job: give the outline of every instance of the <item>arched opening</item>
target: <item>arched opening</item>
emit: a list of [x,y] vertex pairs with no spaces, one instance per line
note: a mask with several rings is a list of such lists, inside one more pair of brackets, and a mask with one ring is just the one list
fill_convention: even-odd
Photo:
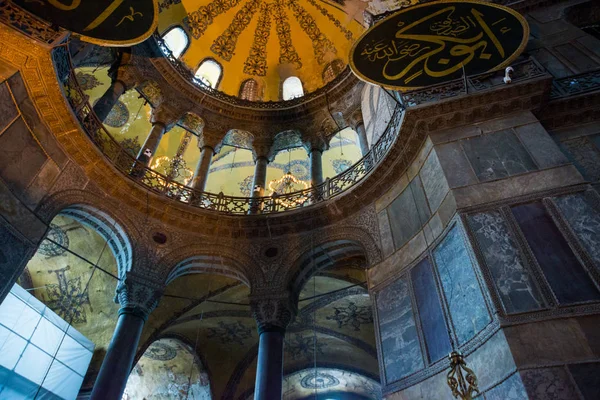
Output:
[[193,346],[175,338],[163,338],[155,341],[148,347],[133,369],[129,377],[122,400],[149,399],[174,399],[211,400],[212,398],[209,376],[202,361],[195,352]]
[[349,168],[362,158],[362,154],[357,133],[352,128],[345,128],[333,136],[329,142],[329,149],[323,153],[323,171],[324,177],[332,177],[340,174]]
[[171,52],[172,56],[176,58],[180,58],[190,45],[190,41],[188,35],[182,27],[178,26],[174,26],[165,32],[162,36],[164,42]]
[[244,100],[254,101],[258,101],[258,82],[253,79],[247,79],[241,84],[239,97]]
[[311,183],[311,177],[310,164],[307,152],[303,145],[301,135],[299,132],[292,130],[287,130],[276,135],[273,143],[272,150],[275,155],[267,168],[267,185],[265,195],[271,195],[275,194],[280,195],[309,188]]
[[214,155],[211,165],[206,185],[206,192],[217,193],[222,192],[227,195],[247,197],[251,195],[255,164],[252,151],[253,135],[245,131],[233,129],[228,132],[224,138],[219,152]]
[[116,325],[119,306],[113,300],[119,277],[131,268],[131,245],[123,230],[106,214],[83,205],[69,207],[57,215],[50,224],[50,229],[0,308],[0,398],[37,398],[45,396],[67,399],[75,399],[80,390],[91,389],[103,360]]
[[297,98],[304,96],[304,91],[303,86],[301,81],[298,77],[293,76],[286,78],[283,83],[282,90],[282,96],[283,100],[289,100]]
[[213,59],[209,58],[202,61],[197,70],[195,74],[195,78],[201,83],[215,90],[218,86],[222,77],[223,71],[221,66],[218,62]]

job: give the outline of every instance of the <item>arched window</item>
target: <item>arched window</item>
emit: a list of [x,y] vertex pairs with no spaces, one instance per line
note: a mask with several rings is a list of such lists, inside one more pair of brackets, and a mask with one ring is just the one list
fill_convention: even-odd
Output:
[[240,98],[244,100],[256,101],[258,97],[258,82],[253,79],[250,79],[243,81],[240,90]]
[[176,26],[167,31],[162,37],[165,43],[175,58],[179,58],[187,49],[189,45],[189,38],[187,34],[182,27]]
[[288,100],[304,96],[304,91],[302,85],[302,83],[298,77],[293,76],[286,79],[283,84],[283,100]]
[[342,60],[337,59],[326,65],[323,71],[322,77],[325,84],[331,82],[338,75],[342,72],[344,68],[344,64]]
[[194,77],[205,85],[215,89],[218,85],[220,81],[222,74],[222,69],[221,65],[212,59],[205,59],[200,65]]

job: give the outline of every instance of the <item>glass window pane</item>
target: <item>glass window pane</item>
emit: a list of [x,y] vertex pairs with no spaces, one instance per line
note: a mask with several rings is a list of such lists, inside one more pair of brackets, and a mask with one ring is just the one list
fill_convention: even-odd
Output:
[[27,344],[25,340],[12,332],[1,326],[0,327],[0,366],[10,369],[14,368],[24,350]]
[[64,333],[49,321],[44,318],[42,318],[35,331],[31,339],[31,342],[49,354],[54,355],[58,349]]
[[163,39],[175,58],[179,58],[186,49],[188,45],[189,41],[188,37],[185,31],[181,27],[177,27],[168,31],[163,37]]
[[41,317],[37,312],[28,306],[22,301],[12,294],[10,292],[0,307],[0,322],[7,328],[12,330],[26,339],[29,339],[34,331],[37,324]]
[[74,399],[76,398],[84,378],[75,373],[58,361],[54,361],[42,385],[46,389],[59,396],[64,399]]
[[206,85],[212,88],[216,88],[219,82],[222,72],[221,66],[213,60],[204,60],[198,69],[195,75],[196,78]]
[[283,86],[283,100],[288,100],[300,97],[302,97],[304,94],[302,83],[298,77],[289,77],[284,81]]
[[67,335],[64,339],[56,356],[57,359],[69,367],[82,376],[84,376],[92,357],[92,352],[87,349],[77,342],[74,339]]
[[45,353],[34,346],[28,345],[21,359],[18,363],[15,369],[16,373],[37,384],[41,384],[49,368],[52,361],[52,358]]

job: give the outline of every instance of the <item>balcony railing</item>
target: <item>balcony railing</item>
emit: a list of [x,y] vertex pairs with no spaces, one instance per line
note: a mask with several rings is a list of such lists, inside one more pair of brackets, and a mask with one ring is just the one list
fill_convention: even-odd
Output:
[[600,69],[591,71],[554,80],[551,93],[551,98],[557,98],[581,94],[598,90],[600,90]]

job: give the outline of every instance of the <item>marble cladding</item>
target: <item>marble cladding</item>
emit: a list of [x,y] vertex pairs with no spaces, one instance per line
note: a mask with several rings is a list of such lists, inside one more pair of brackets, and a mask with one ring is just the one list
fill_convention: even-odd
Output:
[[526,389],[529,400],[572,400],[580,398],[574,385],[571,381],[566,370],[561,367],[552,368],[536,369],[525,370],[521,372],[521,378]]
[[472,338],[487,325],[492,321],[488,311],[469,255],[458,223],[451,229],[433,252],[439,273],[441,282],[459,344],[463,344]]
[[590,141],[588,137],[577,137],[572,139],[562,141],[561,144],[562,148],[565,149],[568,156],[573,163],[585,178],[591,181],[596,181],[600,180],[600,151],[592,141]]
[[564,164],[568,163],[568,160],[548,134],[544,127],[539,123],[533,123],[514,128],[516,134],[521,141],[529,151],[536,163],[538,167],[542,169]]
[[448,355],[451,351],[451,347],[448,328],[445,321],[431,265],[428,259],[426,258],[411,270],[411,275],[413,286],[419,317],[427,351],[430,362],[434,362]]
[[493,278],[494,285],[501,299],[504,308],[507,313],[516,313],[536,310],[544,307],[544,302],[535,281],[530,272],[525,266],[518,249],[510,234],[506,223],[499,212],[495,211],[468,215],[469,224],[478,244],[486,265]]
[[437,211],[449,190],[449,187],[441,165],[437,155],[433,150],[429,155],[422,168],[419,175],[423,184],[424,189],[430,208],[433,212]]
[[421,229],[422,225],[418,212],[415,212],[416,206],[413,194],[409,187],[396,198],[387,209],[390,224],[396,250],[400,248],[407,242]]
[[498,179],[530,171],[535,171],[537,167],[532,159],[516,136],[512,129],[509,129],[463,140],[462,139],[461,144],[480,182]]
[[486,392],[484,396],[485,400],[520,400],[527,399],[527,394],[522,382],[521,378],[519,373],[515,373],[500,384],[490,390]]
[[512,212],[524,235],[548,282],[560,304],[567,304],[600,299],[600,294],[583,267],[541,203],[529,203],[512,207]]
[[378,218],[383,256],[386,257],[390,256],[394,251],[394,244],[391,229],[387,212],[384,210],[377,214]]
[[554,198],[554,199],[562,214],[581,242],[594,261],[599,273],[600,271],[600,214],[593,206],[588,198],[583,194],[575,194]]
[[499,381],[508,376],[516,370],[515,363],[509,346],[505,336],[502,330],[498,330],[474,352],[465,358],[467,364],[477,375],[480,390],[483,391],[494,386]]
[[386,384],[392,383],[423,368],[424,364],[421,352],[409,290],[409,281],[405,278],[401,278],[384,288],[376,295],[377,317]]

